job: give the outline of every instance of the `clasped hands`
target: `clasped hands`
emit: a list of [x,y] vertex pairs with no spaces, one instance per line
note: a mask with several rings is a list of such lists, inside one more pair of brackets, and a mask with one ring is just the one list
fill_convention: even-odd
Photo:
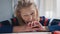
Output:
[[24,29],[25,27],[24,32],[33,32],[40,31],[44,31],[45,29],[46,28],[42,26],[41,23],[40,23],[36,21],[32,21],[34,22],[30,22],[26,25],[25,25]]

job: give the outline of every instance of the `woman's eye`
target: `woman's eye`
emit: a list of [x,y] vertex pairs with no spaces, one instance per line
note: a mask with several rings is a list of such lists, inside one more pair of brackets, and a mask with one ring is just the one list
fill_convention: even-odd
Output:
[[34,13],[31,13],[32,16]]
[[23,16],[27,16],[29,15],[25,15]]

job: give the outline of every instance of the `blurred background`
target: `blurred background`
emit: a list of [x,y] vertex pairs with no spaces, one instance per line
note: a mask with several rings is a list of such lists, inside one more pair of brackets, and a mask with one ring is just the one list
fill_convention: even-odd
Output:
[[[39,16],[45,16],[47,18],[51,18],[60,19],[60,0],[34,0],[38,8],[39,14]],[[14,14],[14,8],[17,3],[17,0],[0,0],[0,21],[9,20],[11,20],[9,19],[15,16],[13,16]]]

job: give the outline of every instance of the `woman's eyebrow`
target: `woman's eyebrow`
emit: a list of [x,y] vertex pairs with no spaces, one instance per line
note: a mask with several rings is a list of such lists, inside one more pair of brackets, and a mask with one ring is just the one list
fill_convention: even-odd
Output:
[[34,13],[35,12],[31,12],[31,13],[22,14],[25,15],[30,15]]
[[24,14],[22,15],[26,15],[28,14]]

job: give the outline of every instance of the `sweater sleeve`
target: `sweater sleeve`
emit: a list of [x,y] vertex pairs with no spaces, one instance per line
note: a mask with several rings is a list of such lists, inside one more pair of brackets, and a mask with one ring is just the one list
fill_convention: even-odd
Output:
[[13,26],[3,25],[4,26],[0,26],[0,33],[12,33],[13,29]]
[[48,26],[49,31],[51,32],[56,31],[60,31],[60,26],[58,25],[54,25],[52,26]]

